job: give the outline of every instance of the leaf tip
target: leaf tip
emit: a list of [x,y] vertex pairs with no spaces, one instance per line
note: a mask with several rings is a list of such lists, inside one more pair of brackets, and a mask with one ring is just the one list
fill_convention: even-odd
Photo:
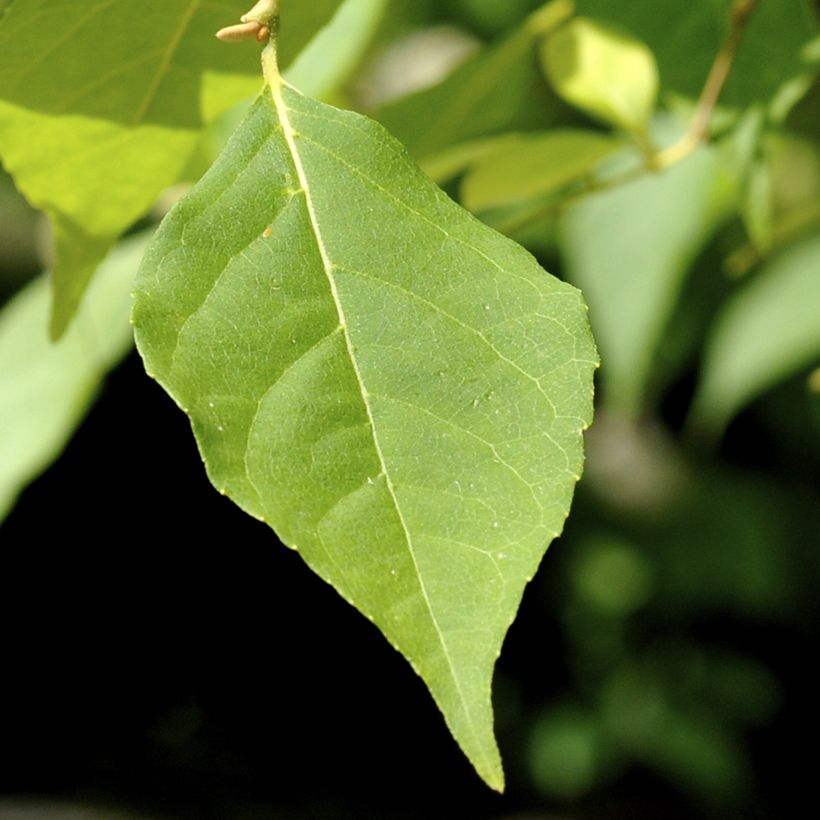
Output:
[[69,324],[69,320],[63,312],[58,312],[52,308],[48,330],[48,335],[51,342],[58,343],[65,333]]
[[486,776],[483,776],[484,781],[491,789],[499,794],[504,794],[506,785],[504,773],[502,769],[499,769],[498,771]]

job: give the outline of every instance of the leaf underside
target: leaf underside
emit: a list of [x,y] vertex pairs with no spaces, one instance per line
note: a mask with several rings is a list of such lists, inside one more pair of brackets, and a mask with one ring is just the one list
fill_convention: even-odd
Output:
[[596,357],[580,293],[546,274],[526,251],[479,223],[430,182],[381,126],[361,116],[311,101],[284,84],[262,93],[216,165],[166,219],[141,266],[134,311],[137,341],[147,367],[189,415],[212,482],[249,513],[265,521],[347,600],[371,619],[425,680],[464,752],[491,787],[503,789],[503,775],[492,727],[491,686],[492,669],[523,592],[551,539],[561,530],[582,465],[582,431],[591,419],[592,376]]

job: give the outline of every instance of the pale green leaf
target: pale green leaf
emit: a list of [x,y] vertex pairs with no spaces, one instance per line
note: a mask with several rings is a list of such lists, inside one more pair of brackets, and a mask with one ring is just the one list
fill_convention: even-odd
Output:
[[718,317],[707,341],[701,381],[693,408],[693,423],[696,428],[719,432],[743,406],[789,376],[820,363],[820,236],[814,236],[789,248],[773,259],[735,294]]
[[[287,81],[305,94],[317,98],[326,99],[346,82],[361,60],[384,14],[388,0],[344,0],[335,16],[313,39],[292,64],[285,74]],[[304,8],[307,4],[301,3],[299,7]]]
[[[197,145],[201,128],[228,107],[259,89],[258,49],[251,46],[228,46],[214,39],[214,31],[237,20],[244,9],[233,0],[149,0],[137,4],[107,0],[29,0],[8,5],[0,21],[0,157],[26,199],[52,217],[57,240],[52,331],[56,337],[64,330],[96,265],[124,230],[146,212],[161,191],[178,179]],[[294,3],[283,24],[283,49],[289,54],[297,53],[316,29],[331,16],[340,0],[322,0],[315,19],[304,3]]]
[[657,67],[651,50],[639,40],[589,19],[576,18],[546,38],[540,49],[545,71],[557,93],[568,102],[597,118],[628,131],[643,133],[655,108],[659,82]]
[[70,329],[57,344],[50,342],[47,333],[50,292],[47,274],[37,278],[0,311],[0,521],[10,509],[20,491],[59,455],[71,434],[85,413],[105,372],[120,360],[131,345],[132,335],[129,323],[130,297],[134,276],[148,240],[147,233],[123,241],[101,267]]
[[[281,36],[278,43],[280,64],[284,68],[290,66],[321,28],[331,23],[343,0],[291,0],[281,0],[281,19],[280,24]],[[237,3],[230,0],[235,12]],[[230,18],[222,24],[233,22]],[[249,6],[254,3],[248,0]],[[233,18],[240,16],[235,13]]]
[[507,139],[495,150],[483,154],[463,180],[461,191],[463,205],[471,210],[478,211],[501,207],[542,195],[556,192],[574,180],[592,173],[602,160],[620,147],[621,143],[613,138],[590,131],[572,130],[555,130],[544,134],[518,135]]
[[569,279],[582,289],[590,306],[590,316],[604,364],[602,375],[605,401],[627,414],[640,414],[645,403],[662,334],[675,307],[686,273],[713,233],[731,211],[736,195],[735,183],[725,173],[723,155],[716,149],[703,147],[677,166],[589,196],[569,208],[562,220],[560,241]]
[[216,165],[167,217],[142,266],[133,318],[145,365],[189,414],[211,481],[249,513],[264,520],[323,578],[375,623],[426,682],[463,750],[489,785],[501,789],[503,776],[492,729],[491,672],[524,590],[551,539],[561,530],[582,464],[582,430],[589,423],[595,354],[580,294],[544,272],[525,250],[485,227],[444,195],[410,160],[404,149],[376,122],[311,101],[276,81],[259,99]]
[[431,179],[441,184],[454,178],[476,164],[486,156],[503,151],[505,147],[512,144],[516,139],[518,135],[514,133],[505,133],[500,135],[474,139],[459,143],[441,151],[419,159],[419,165]]
[[387,105],[377,113],[378,119],[418,158],[429,156],[459,143],[512,130],[532,130],[547,127],[555,120],[558,102],[540,76],[534,47],[540,38],[564,21],[572,13],[573,5],[569,0],[553,0],[534,13],[516,30],[498,44],[464,63],[440,84]]

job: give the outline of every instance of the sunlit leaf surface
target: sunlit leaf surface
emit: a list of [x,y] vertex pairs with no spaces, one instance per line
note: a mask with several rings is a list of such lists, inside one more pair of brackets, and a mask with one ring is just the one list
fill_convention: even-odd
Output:
[[490,692],[493,666],[522,594],[551,540],[561,530],[582,464],[582,431],[591,419],[591,377],[596,357],[579,293],[548,275],[525,250],[482,225],[437,189],[382,127],[361,116],[314,102],[276,80],[259,99],[212,170],[168,216],[146,257],[138,284],[134,316],[138,343],[147,367],[189,415],[213,484],[251,514],[265,520],[314,570],[375,623],[423,677],[465,753],[490,785],[502,789],[503,775],[494,736]]
[[[54,225],[58,259],[53,273],[54,305],[51,328],[53,335],[62,333],[74,313],[92,273],[119,235],[151,206],[159,193],[178,179],[196,147],[201,129],[222,111],[259,89],[258,49],[249,44],[229,48],[214,38],[214,31],[237,20],[244,8],[232,0],[146,0],[138,4],[116,0],[30,0],[8,4],[0,19],[0,158],[30,203],[47,212]],[[292,3],[282,27],[286,64],[335,10],[340,0],[324,0],[317,4]]]

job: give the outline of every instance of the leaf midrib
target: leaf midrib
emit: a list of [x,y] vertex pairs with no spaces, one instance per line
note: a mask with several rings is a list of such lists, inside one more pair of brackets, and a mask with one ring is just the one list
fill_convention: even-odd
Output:
[[344,310],[333,275],[336,266],[330,258],[323,239],[312,197],[309,182],[295,140],[295,132],[289,120],[289,110],[282,95],[283,80],[269,82],[272,98],[289,152],[301,187],[304,193],[307,213],[336,309],[348,353],[369,422],[374,446],[385,482],[402,528],[421,592],[443,652],[465,716],[477,750],[482,748],[442,631],[435,614],[418,563],[409,529],[403,515],[378,437],[375,421],[369,399],[369,393],[365,385],[351,341]]

